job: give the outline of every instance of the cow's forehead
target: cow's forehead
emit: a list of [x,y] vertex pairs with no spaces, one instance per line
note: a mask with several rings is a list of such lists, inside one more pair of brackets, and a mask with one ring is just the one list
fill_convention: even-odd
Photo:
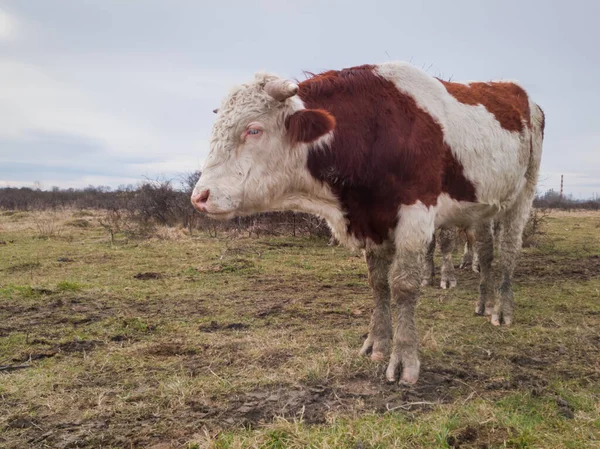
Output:
[[278,79],[276,76],[259,73],[252,82],[236,86],[230,90],[229,94],[225,97],[219,110],[215,124],[215,129],[226,130],[230,130],[239,126],[241,121],[268,113],[268,112],[277,108],[279,103],[265,92],[264,87],[267,82]]

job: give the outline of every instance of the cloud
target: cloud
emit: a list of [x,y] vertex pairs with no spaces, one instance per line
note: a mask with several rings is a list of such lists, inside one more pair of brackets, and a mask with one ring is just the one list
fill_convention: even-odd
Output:
[[4,42],[9,41],[15,38],[17,33],[17,24],[15,19],[4,10],[0,7],[0,43],[4,41]]
[[117,187],[124,180],[199,169],[208,151],[207,141],[214,118],[212,112],[232,85],[250,79],[254,71],[265,70],[289,77],[302,77],[302,70],[318,71],[392,59],[412,60],[418,66],[430,67],[429,74],[451,76],[456,80],[518,78],[547,113],[547,125],[540,189],[559,188],[560,172],[565,174],[565,191],[588,196],[598,191],[596,181],[600,176],[600,142],[597,106],[600,102],[600,61],[594,45],[600,38],[595,22],[600,3],[577,0],[550,8],[541,0],[507,0],[500,6],[485,2],[432,0],[426,3],[380,0],[368,5],[360,3],[274,0],[215,2],[180,1],[176,5],[159,0],[126,3],[120,0],[60,0],[32,2],[5,0],[0,14],[0,180],[27,183],[39,180],[45,185],[85,186],[91,179]]
[[[80,68],[73,62],[58,69],[40,65],[33,65],[11,60],[0,61],[0,118],[3,124],[0,128],[0,177],[14,182],[19,179],[30,182],[35,171],[37,180],[46,176],[35,165],[42,161],[47,168],[47,177],[61,167],[61,178],[67,180],[77,176],[79,185],[86,185],[90,167],[113,175],[111,185],[120,185],[114,173],[130,178],[163,174],[168,177],[175,173],[193,171],[199,168],[208,150],[207,140],[214,115],[212,109],[218,106],[222,96],[233,83],[240,82],[242,78],[231,74],[178,66],[153,67],[150,62],[142,60],[109,64],[99,60]],[[7,176],[12,172],[19,172],[20,176]]]

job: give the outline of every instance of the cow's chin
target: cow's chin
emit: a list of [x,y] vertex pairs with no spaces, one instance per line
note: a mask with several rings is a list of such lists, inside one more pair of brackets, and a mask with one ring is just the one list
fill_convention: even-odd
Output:
[[237,212],[233,211],[210,211],[208,210],[204,212],[209,218],[220,221],[224,221],[229,220],[235,217]]

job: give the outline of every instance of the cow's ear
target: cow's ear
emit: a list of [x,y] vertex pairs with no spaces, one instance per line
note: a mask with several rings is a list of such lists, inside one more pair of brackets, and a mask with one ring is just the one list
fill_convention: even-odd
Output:
[[334,129],[336,125],[335,118],[329,113],[322,109],[305,109],[296,112],[288,117],[286,122],[286,126],[289,138],[292,142],[296,143],[300,142],[305,143],[313,142]]

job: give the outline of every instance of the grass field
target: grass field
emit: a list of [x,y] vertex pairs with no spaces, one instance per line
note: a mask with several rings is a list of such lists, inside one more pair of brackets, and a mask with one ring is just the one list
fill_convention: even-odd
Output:
[[555,213],[549,218],[545,236],[537,248],[525,250],[516,273],[516,322],[512,328],[495,328],[473,313],[479,276],[469,271],[458,272],[458,287],[452,291],[424,288],[417,314],[421,339],[422,373],[418,385],[410,388],[384,383],[385,364],[357,357],[370,317],[371,299],[362,255],[309,238],[217,238],[164,231],[162,239],[135,241],[118,234],[113,245],[95,213],[64,212],[59,215],[0,211],[0,448],[50,447],[241,448],[600,448],[600,213]]

